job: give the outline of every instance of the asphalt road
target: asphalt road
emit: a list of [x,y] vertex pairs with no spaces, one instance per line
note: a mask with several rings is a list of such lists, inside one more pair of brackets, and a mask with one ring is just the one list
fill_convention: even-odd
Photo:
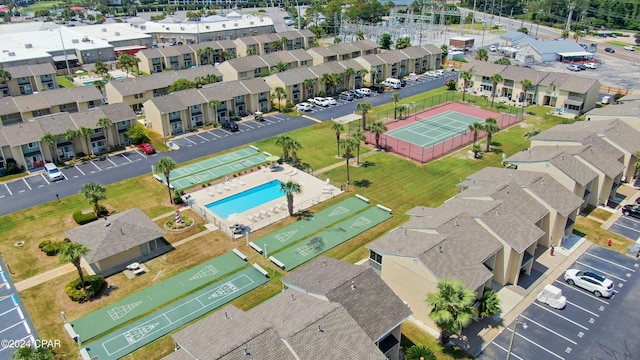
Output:
[[[179,164],[234,148],[315,124],[315,122],[303,116],[291,116],[277,113],[265,117],[266,121],[260,124],[252,120],[239,123],[241,132],[231,133],[221,129],[217,129],[191,134],[179,140],[182,146],[179,150],[147,156],[136,150],[131,150],[124,154],[109,156],[102,160],[95,160],[60,170],[67,176],[65,180],[51,183],[40,173],[16,180],[0,184],[0,216],[43,203],[57,200],[78,193],[85,183],[93,182],[105,185],[111,184],[148,173],[150,176],[152,167],[161,157],[168,156]],[[312,111],[306,114],[321,122],[355,112],[357,102],[368,101],[374,106],[392,101],[392,91],[372,97],[350,102],[340,101],[338,105],[325,109]],[[457,73],[450,73],[447,77],[432,79],[421,77],[417,82],[408,81],[408,85],[398,91],[403,98],[442,87],[449,76],[457,76]]]

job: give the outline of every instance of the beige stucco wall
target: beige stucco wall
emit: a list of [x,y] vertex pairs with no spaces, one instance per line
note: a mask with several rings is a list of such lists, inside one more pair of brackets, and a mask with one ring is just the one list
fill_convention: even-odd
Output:
[[[97,268],[101,271],[132,262],[141,255],[141,249],[139,245],[135,247],[120,253],[94,263]],[[142,245],[148,247],[148,244],[146,244]]]
[[[106,94],[108,100],[110,104],[124,102],[124,98],[115,88],[111,83],[112,82],[108,82],[105,86],[105,90]],[[143,70],[142,67],[139,69],[146,72],[146,70]]]
[[151,59],[148,58],[140,52],[139,51],[136,55],[140,60],[139,67],[140,71],[141,71],[151,75],[152,71]]
[[[166,130],[168,126],[167,122],[166,124],[167,119],[166,115],[162,115],[159,110],[152,101],[148,101],[144,103],[144,110],[147,122],[151,129],[156,132],[162,135],[163,133],[163,121]],[[168,131],[166,135],[169,135]]]

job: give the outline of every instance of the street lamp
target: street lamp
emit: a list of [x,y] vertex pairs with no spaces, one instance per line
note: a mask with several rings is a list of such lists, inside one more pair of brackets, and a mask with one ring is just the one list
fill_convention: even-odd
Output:
[[521,324],[523,329],[527,329],[528,327],[527,323],[523,321],[519,321],[516,319],[514,327],[510,341],[509,347],[508,349],[507,360],[510,360],[512,351],[512,349],[515,337],[518,327],[519,324]]

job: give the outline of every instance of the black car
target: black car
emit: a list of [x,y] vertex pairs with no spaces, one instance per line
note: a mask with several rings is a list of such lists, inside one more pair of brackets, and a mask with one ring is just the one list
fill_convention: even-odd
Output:
[[235,132],[239,131],[239,127],[237,123],[230,121],[226,121],[228,122],[223,123],[222,128],[228,130],[232,132]]
[[615,53],[615,50],[609,47],[608,47],[604,49],[606,52],[611,53]]
[[626,216],[631,216],[633,217],[640,218],[640,205],[625,205],[622,209],[622,213]]
[[581,70],[585,70],[587,69],[585,65],[583,64],[577,64],[578,68]]
[[376,84],[375,85],[371,85],[369,88],[374,92],[379,93],[384,93],[385,89],[386,88],[382,85]]
[[402,79],[400,79],[400,83],[401,87],[405,87],[406,85],[406,81]]

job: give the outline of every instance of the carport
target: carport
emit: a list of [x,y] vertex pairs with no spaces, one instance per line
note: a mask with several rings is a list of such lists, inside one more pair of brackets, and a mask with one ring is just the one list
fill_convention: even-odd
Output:
[[594,58],[594,54],[586,51],[580,51],[576,52],[569,52],[557,53],[560,62],[569,62],[584,61],[589,60]]

